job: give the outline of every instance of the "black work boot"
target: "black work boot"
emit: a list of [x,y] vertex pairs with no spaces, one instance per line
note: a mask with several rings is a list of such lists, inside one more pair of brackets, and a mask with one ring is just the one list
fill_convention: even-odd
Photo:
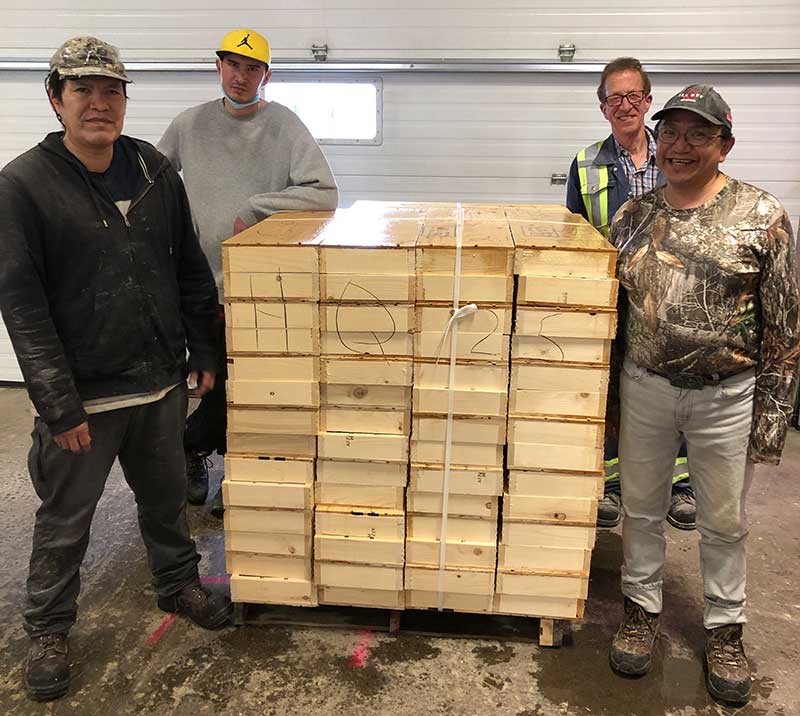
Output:
[[214,517],[222,518],[224,514],[224,506],[222,490],[221,484],[213,499],[210,512]]
[[199,581],[186,586],[174,595],[158,598],[157,604],[160,609],[167,612],[180,614],[186,616],[199,626],[208,629],[219,629],[229,624],[231,613],[231,606],[229,600],[221,594],[212,593],[203,587]]
[[622,675],[636,677],[645,675],[650,670],[652,652],[658,632],[659,615],[648,612],[625,596],[624,603],[624,618],[613,640],[609,656],[612,669]]
[[26,664],[25,677],[26,688],[31,699],[40,702],[51,701],[62,697],[67,693],[70,682],[67,635],[63,633],[52,633],[32,638]]
[[610,492],[605,494],[598,504],[597,527],[612,528],[619,524],[621,517],[621,495],[616,492]]
[[725,703],[739,706],[748,702],[751,691],[751,678],[749,666],[741,640],[742,632],[742,624],[730,624],[712,629],[706,629],[705,658],[706,680],[707,689],[713,698]]
[[185,453],[186,463],[187,487],[187,499],[190,504],[195,505],[200,505],[204,504],[207,497],[209,485],[208,465],[206,457],[188,449]]
[[688,531],[696,529],[696,502],[694,494],[691,489],[674,488],[671,494],[670,507],[667,516],[667,521],[675,528]]

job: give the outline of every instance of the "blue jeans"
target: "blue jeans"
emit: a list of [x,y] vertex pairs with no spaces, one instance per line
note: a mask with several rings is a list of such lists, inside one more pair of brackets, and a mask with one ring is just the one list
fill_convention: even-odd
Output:
[[622,593],[653,614],[662,611],[662,579],[666,548],[663,523],[669,508],[674,464],[682,438],[686,441],[697,505],[697,528],[700,534],[700,556],[705,598],[704,621],[706,629],[744,621],[746,569],[745,545],[747,534],[745,500],[752,477],[753,465],[746,456],[752,419],[755,382],[753,369],[722,381],[717,385],[695,390],[678,388],[626,358],[621,377],[620,461],[622,494],[624,508]]

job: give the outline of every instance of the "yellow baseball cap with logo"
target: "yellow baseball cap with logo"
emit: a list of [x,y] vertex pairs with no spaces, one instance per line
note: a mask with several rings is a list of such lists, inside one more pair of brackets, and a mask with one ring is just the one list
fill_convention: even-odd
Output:
[[267,39],[257,32],[250,29],[242,28],[230,31],[223,38],[220,47],[216,53],[221,60],[226,54],[231,53],[237,54],[254,59],[269,65],[271,58],[270,48]]

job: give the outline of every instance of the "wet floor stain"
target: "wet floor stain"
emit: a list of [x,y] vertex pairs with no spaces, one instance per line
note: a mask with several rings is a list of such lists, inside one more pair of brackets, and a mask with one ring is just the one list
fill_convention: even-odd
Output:
[[396,637],[383,639],[372,649],[372,658],[376,663],[387,665],[426,660],[435,658],[441,654],[441,648],[435,645],[436,638],[414,635],[405,635],[401,634]]
[[509,644],[496,645],[488,644],[486,645],[478,645],[471,651],[482,663],[488,666],[492,666],[510,662],[515,655],[513,647]]

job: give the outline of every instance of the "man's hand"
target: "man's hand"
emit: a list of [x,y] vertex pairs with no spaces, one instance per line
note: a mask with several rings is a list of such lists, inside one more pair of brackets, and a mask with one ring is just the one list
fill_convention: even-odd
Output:
[[84,422],[79,425],[71,429],[54,436],[54,441],[62,450],[77,454],[88,453],[91,449],[91,439],[88,422]]
[[191,371],[188,376],[187,383],[189,387],[189,396],[195,398],[199,398],[214,389],[216,373],[209,371]]
[[233,229],[233,236],[245,230],[247,226],[243,220],[238,216],[234,222]]

